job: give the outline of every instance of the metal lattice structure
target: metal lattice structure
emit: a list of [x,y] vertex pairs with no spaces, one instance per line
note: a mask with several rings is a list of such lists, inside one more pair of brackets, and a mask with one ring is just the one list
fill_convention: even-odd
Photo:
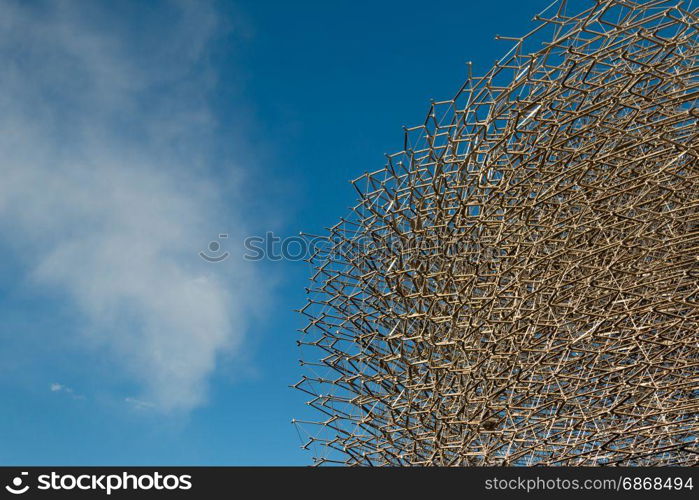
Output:
[[314,270],[308,303],[300,311],[310,320],[300,336],[306,375],[294,386],[310,394],[317,421],[299,422],[318,463],[377,465],[691,465],[699,464],[699,142],[697,8],[675,0],[601,0],[584,4],[558,1],[536,18],[535,28],[522,38],[509,38],[515,45],[484,77],[470,77],[452,100],[433,103],[424,124],[406,130],[404,151],[388,156],[386,167],[353,180],[360,201],[335,227],[311,259]]

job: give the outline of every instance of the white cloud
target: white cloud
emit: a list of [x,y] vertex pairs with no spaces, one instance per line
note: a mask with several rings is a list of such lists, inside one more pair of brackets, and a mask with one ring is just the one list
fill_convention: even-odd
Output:
[[62,393],[68,394],[74,399],[86,399],[83,395],[76,393],[73,388],[64,385],[59,383],[51,383],[50,388],[51,392]]
[[[197,255],[219,232],[231,233],[230,243],[244,231],[240,200],[223,200],[221,177],[211,181],[209,147],[216,141],[214,117],[206,102],[215,82],[215,74],[207,64],[207,45],[220,33],[215,12],[205,3],[176,2],[164,5],[166,20],[147,12],[107,11],[109,3],[78,2],[33,5],[0,0],[0,57],[4,62],[0,83],[0,229],[26,260],[32,282],[42,289],[58,290],[85,316],[88,331],[142,388],[146,399],[162,410],[187,410],[205,401],[207,379],[215,368],[218,354],[240,347],[249,317],[265,286],[248,265],[231,258],[216,266],[203,262]],[[140,25],[130,30],[127,19],[137,20]]]
[[150,409],[155,406],[151,403],[134,398],[128,397],[123,400],[128,404],[131,405],[134,409],[139,410],[145,410]]

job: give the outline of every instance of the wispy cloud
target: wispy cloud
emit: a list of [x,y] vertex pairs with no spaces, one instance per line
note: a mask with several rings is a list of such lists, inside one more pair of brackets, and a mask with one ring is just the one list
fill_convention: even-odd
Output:
[[128,397],[123,400],[130,406],[137,410],[146,410],[154,408],[153,403],[148,402],[137,399],[132,397]]
[[[0,0],[0,58],[5,62],[0,80],[0,228],[31,268],[30,278],[40,289],[60,290],[86,318],[86,329],[141,386],[146,400],[162,410],[187,410],[205,401],[208,375],[215,369],[218,353],[240,347],[255,302],[264,291],[264,283],[247,263],[230,260],[215,269],[196,255],[219,232],[245,232],[240,200],[223,199],[222,178],[212,178],[210,148],[216,141],[216,121],[206,101],[217,80],[207,61],[210,41],[221,34],[215,11],[206,3],[173,2],[161,6],[164,11],[154,16],[135,4],[112,4],[93,2],[65,2],[37,4]],[[135,27],[125,24],[131,17],[141,23]]]
[[51,383],[50,388],[51,392],[60,393],[65,393],[71,396],[75,399],[85,399],[84,395],[76,393],[73,388],[64,385],[59,383]]

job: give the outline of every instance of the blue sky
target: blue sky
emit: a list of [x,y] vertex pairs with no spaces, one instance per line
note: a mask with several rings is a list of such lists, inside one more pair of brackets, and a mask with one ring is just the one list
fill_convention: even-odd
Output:
[[[550,3],[546,1],[224,2],[26,2],[0,0],[0,56],[7,65],[0,77],[0,352],[0,464],[173,464],[226,465],[311,463],[290,420],[306,416],[303,396],[287,388],[300,378],[295,332],[304,322],[293,310],[303,305],[309,269],[303,262],[242,260],[244,237],[273,231],[282,238],[304,231],[317,234],[343,216],[355,198],[348,180],[383,166],[383,154],[400,150],[403,126],[422,122],[431,99],[451,98],[466,77],[466,61],[473,61],[475,73],[482,73],[510,47],[493,36],[525,34],[532,16]],[[215,265],[197,255],[224,232],[221,250],[231,256]]]

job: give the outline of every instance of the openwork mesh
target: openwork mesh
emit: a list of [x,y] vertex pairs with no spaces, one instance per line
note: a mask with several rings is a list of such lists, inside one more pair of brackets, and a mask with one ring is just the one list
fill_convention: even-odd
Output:
[[353,180],[359,194],[358,205],[330,231],[311,260],[314,270],[308,303],[300,310],[309,320],[300,337],[305,376],[294,386],[308,393],[317,422],[298,421],[318,464],[383,465],[696,465],[699,461],[699,185],[697,9],[687,2],[603,0],[594,2],[556,3],[536,18],[535,28],[522,38],[509,38],[515,46],[484,77],[470,77],[452,100],[433,103],[424,124],[406,130],[404,150],[388,157],[386,167]]

